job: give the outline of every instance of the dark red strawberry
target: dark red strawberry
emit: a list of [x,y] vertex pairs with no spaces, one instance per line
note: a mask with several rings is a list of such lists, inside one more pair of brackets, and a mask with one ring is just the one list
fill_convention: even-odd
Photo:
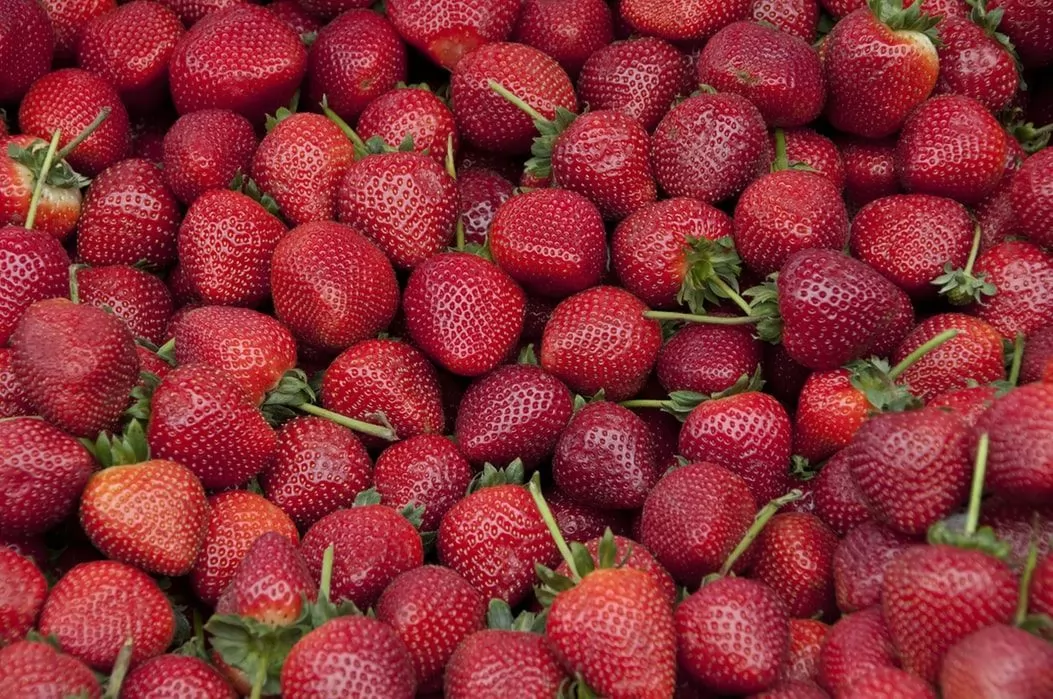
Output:
[[1041,696],[1053,692],[1053,646],[1019,628],[1000,624],[979,630],[957,643],[944,657],[939,677],[940,694],[947,699],[993,699],[1006,696]]
[[748,99],[736,94],[711,94],[705,93],[684,100],[668,111],[654,131],[651,148],[652,165],[657,182],[670,197],[690,196],[713,204],[736,196],[759,174],[766,168],[771,159],[766,128],[763,117]]
[[375,136],[391,146],[398,146],[411,137],[414,151],[426,152],[442,166],[445,162],[449,145],[455,155],[459,148],[459,137],[452,112],[445,102],[425,87],[414,86],[407,89],[394,89],[372,100],[362,112],[356,125],[356,130],[362,140],[367,142]]
[[472,3],[462,3],[451,0],[440,0],[436,2],[425,2],[421,0],[395,0],[387,10],[401,38],[436,63],[453,71],[464,56],[487,44],[506,40],[512,32],[520,11],[520,4],[512,0],[478,0]]
[[842,449],[827,461],[816,478],[812,493],[814,504],[814,513],[818,516],[837,533],[843,536],[854,527],[871,519],[870,513],[862,494],[852,475],[847,452]]
[[1032,383],[1011,391],[997,400],[980,418],[976,426],[977,434],[989,433],[991,444],[988,460],[986,485],[993,492],[1015,501],[1039,505],[1048,502],[1053,490],[1053,383]]
[[65,0],[43,0],[41,3],[47,12],[54,31],[55,43],[55,59],[62,64],[68,63],[76,57],[79,44],[86,25],[93,19],[114,11],[117,5],[115,0],[91,0],[76,2]]
[[513,194],[514,185],[498,173],[486,168],[472,168],[458,172],[457,181],[460,223],[464,228],[465,243],[483,245],[486,241],[490,225],[497,211]]
[[895,151],[896,143],[894,139],[875,140],[859,138],[838,141],[840,147],[845,169],[845,191],[848,201],[858,207],[879,198],[892,195],[900,191],[899,179],[895,170]]
[[1003,14],[998,28],[1006,34],[1019,54],[1025,68],[1048,66],[1053,60],[1053,51],[1050,47],[1053,42],[1053,24],[1047,14],[1039,7],[1033,6],[1019,0],[992,0],[987,7],[988,11],[1002,10]]
[[27,223],[37,182],[43,178],[34,218],[30,227],[64,241],[75,229],[82,210],[81,188],[87,185],[88,181],[73,171],[64,160],[53,159],[52,167],[46,173],[42,172],[48,149],[47,142],[29,135],[17,135],[0,140],[0,222],[21,226]]
[[986,12],[983,5],[973,6],[973,20],[946,16],[939,24],[940,45],[938,51],[940,70],[934,94],[957,94],[975,99],[991,112],[996,113],[1009,106],[1019,87],[1019,77],[1012,50],[999,39],[1000,35],[996,33],[999,22],[995,12]]
[[484,696],[515,696],[524,699],[548,699],[555,694],[566,680],[562,669],[557,661],[547,640],[543,635],[521,630],[499,629],[486,629],[473,634],[462,641],[448,661],[444,681],[444,694],[447,699],[473,699]]
[[1027,383],[1041,381],[1047,383],[1053,383],[1053,325],[1032,332],[1027,338],[1023,353],[1020,375],[1020,383]]
[[936,336],[949,330],[957,330],[957,335],[931,351],[910,366],[898,376],[897,381],[909,387],[911,393],[927,402],[939,394],[977,384],[986,384],[1005,378],[1005,362],[1001,335],[994,327],[974,317],[956,313],[948,313],[932,316],[923,321],[910,332],[892,355],[892,362],[901,362]]
[[815,0],[752,0],[750,12],[752,19],[757,22],[765,22],[786,33],[797,36],[810,43],[815,40],[819,17],[819,3]]
[[172,641],[175,628],[175,618],[170,602],[154,580],[135,567],[112,561],[96,561],[81,564],[68,571],[52,589],[41,613],[39,627],[41,634],[55,637],[62,648],[96,670],[106,672],[112,668],[122,647],[128,639],[132,639],[131,664],[135,665],[164,652]]
[[0,102],[10,103],[19,101],[29,88],[31,84],[50,70],[55,46],[54,31],[47,13],[42,4],[29,0],[4,0],[0,13],[3,22],[0,26],[0,71],[3,77],[0,81]]
[[557,60],[571,77],[577,76],[586,60],[596,51],[610,44],[614,38],[611,10],[606,3],[599,0],[530,0],[524,2],[512,37],[514,41],[535,47]]
[[904,10],[900,3],[883,0],[873,6],[856,9],[834,26],[823,45],[823,60],[828,92],[826,111],[827,119],[839,131],[868,138],[878,138],[894,134],[903,124],[912,110],[928,97],[936,83],[939,66],[932,28],[939,21],[922,11],[919,2]]
[[126,324],[134,337],[143,338],[155,344],[164,344],[165,329],[173,310],[173,303],[168,289],[160,279],[137,268],[125,265],[81,269],[76,272],[77,292],[81,303],[89,304],[109,311]]
[[377,459],[373,474],[373,479],[382,503],[391,507],[420,506],[424,508],[421,518],[421,530],[427,532],[436,530],[447,511],[463,498],[473,477],[473,471],[469,463],[453,441],[435,434],[424,434],[411,437],[388,447]]
[[755,558],[750,569],[750,576],[770,587],[782,600],[792,618],[809,618],[831,613],[834,609],[833,560],[838,541],[837,535],[816,516],[804,513],[792,512],[777,515],[770,520],[753,544]]
[[1033,243],[1048,248],[1053,247],[1053,218],[1049,214],[1048,208],[1051,202],[1050,187],[1053,182],[1053,150],[1046,149],[1037,153],[1025,160],[1019,172],[1012,178],[1011,193],[1012,209],[1021,232]]
[[1007,241],[991,248],[978,256],[974,270],[974,276],[984,275],[987,282],[995,286],[995,295],[974,306],[972,312],[995,327],[1006,337],[1011,339],[1018,333],[1028,334],[1039,328],[1053,324],[1053,255],[1032,244],[1020,241]]
[[257,122],[287,103],[299,86],[307,68],[307,53],[298,36],[276,16],[262,8],[247,4],[238,4],[216,11],[194,25],[179,42],[173,52],[169,68],[172,99],[177,111],[182,114],[204,109],[229,109]]
[[894,668],[881,668],[867,672],[849,684],[840,696],[846,699],[868,699],[879,696],[886,697],[893,696],[905,699],[935,699],[935,695],[930,687],[926,682],[907,672]]
[[0,418],[5,418],[32,415],[33,411],[23,388],[16,378],[12,366],[12,351],[8,348],[0,348]]
[[833,557],[833,578],[838,608],[846,613],[864,610],[880,603],[885,572],[890,562],[904,550],[911,542],[910,538],[886,528],[874,522],[864,522],[847,533],[842,541],[838,544]]
[[691,391],[703,394],[719,393],[730,388],[744,376],[751,376],[757,371],[762,359],[762,344],[753,337],[752,330],[747,326],[728,326],[704,324],[690,324],[681,328],[663,345],[658,357],[656,372],[662,386],[667,392]]
[[257,140],[251,124],[245,117],[227,109],[205,109],[180,116],[165,135],[163,144],[164,176],[173,193],[185,204],[190,204],[208,189],[227,188],[239,170],[247,172],[257,145]]
[[832,626],[820,654],[818,677],[819,684],[834,695],[839,696],[857,679],[875,670],[898,667],[898,661],[880,607],[872,607],[867,610],[847,615]]
[[0,226],[0,346],[6,346],[20,319],[27,308],[36,301],[68,295],[68,276],[69,258],[59,241],[47,234],[29,230],[19,226]]
[[406,49],[388,18],[365,9],[355,9],[342,14],[323,28],[311,48],[306,83],[307,102],[313,107],[320,104],[324,98],[331,109],[342,118],[350,121],[358,117],[370,102],[406,80]]
[[[829,179],[840,192],[845,187],[845,167],[841,153],[833,141],[809,128],[797,128],[784,131],[783,138],[785,142],[786,158],[788,166],[805,167]],[[773,140],[773,152],[775,152],[779,142]]]
[[376,609],[377,619],[391,625],[405,644],[411,655],[419,691],[441,690],[446,666],[460,642],[471,634],[484,628],[487,604],[482,595],[458,574],[446,568],[429,565],[405,572],[394,579],[379,598]]
[[812,619],[799,619],[795,618],[790,620],[789,643],[787,662],[783,670],[780,685],[791,684],[796,687],[798,683],[808,683],[819,691],[812,682],[816,677],[821,650],[830,628],[826,623]]
[[0,648],[22,639],[33,628],[46,596],[48,584],[44,576],[32,560],[7,547],[0,547]]
[[120,686],[121,696],[130,699],[234,699],[238,695],[216,669],[198,658],[173,654],[165,654],[148,660],[130,671]]
[[81,696],[90,699],[100,699],[102,694],[98,680],[92,670],[75,657],[62,653],[49,643],[41,641],[21,641],[0,649],[0,682],[16,695],[54,697]]
[[682,41],[699,43],[709,38],[721,28],[735,21],[745,19],[749,16],[750,0],[735,0],[731,2],[719,3],[708,0],[679,0],[673,3],[663,3],[656,0],[623,0],[619,7],[622,19],[635,33],[655,36],[672,41]]

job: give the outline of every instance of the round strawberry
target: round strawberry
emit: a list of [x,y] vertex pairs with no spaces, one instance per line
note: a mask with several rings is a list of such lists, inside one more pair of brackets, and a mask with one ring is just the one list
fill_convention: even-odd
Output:
[[1006,108],[1016,95],[1019,85],[1019,76],[1013,52],[1007,48],[995,33],[998,22],[991,12],[983,13],[983,21],[979,24],[971,20],[957,17],[944,17],[939,26],[940,45],[938,51],[940,70],[934,94],[956,94],[975,99],[991,112],[996,113]]
[[733,0],[729,2],[715,2],[711,0],[681,0],[672,4],[651,0],[626,0],[620,4],[621,19],[636,33],[655,36],[672,41],[701,42],[709,38],[721,28],[735,21],[746,19],[749,15],[750,0]]
[[815,0],[752,0],[750,12],[752,19],[757,22],[765,22],[786,33],[797,36],[810,43],[815,40],[819,16],[819,3]]
[[489,43],[503,41],[509,37],[520,11],[520,3],[515,0],[478,0],[473,3],[464,3],[453,0],[442,0],[435,2],[420,0],[395,0],[387,10],[401,38],[436,63],[453,71],[464,56]]
[[426,152],[441,165],[445,165],[449,143],[455,155],[459,147],[459,137],[452,112],[443,100],[426,88],[412,87],[405,89],[397,88],[383,94],[370,102],[362,112],[356,125],[356,131],[364,142],[376,137],[395,148],[411,137],[415,152]]
[[138,268],[125,265],[81,269],[76,272],[77,292],[81,303],[89,304],[107,310],[125,323],[135,338],[142,338],[159,345],[164,342],[166,326],[173,311],[173,303],[168,289],[160,279]]
[[567,679],[544,635],[525,631],[502,629],[486,629],[474,633],[461,642],[449,660],[444,678],[444,694],[447,699],[472,699],[483,696],[515,696],[524,699],[551,699]]
[[385,449],[377,459],[373,473],[373,481],[383,504],[391,507],[422,506],[424,510],[421,516],[421,531],[436,531],[447,511],[463,498],[472,480],[474,474],[470,464],[452,440],[435,434],[423,434],[410,437]]
[[121,696],[130,699],[233,699],[238,695],[216,669],[198,658],[173,654],[166,654],[150,659],[130,671],[121,685]]
[[973,313],[995,327],[1006,337],[1011,339],[1018,333],[1028,334],[1039,328],[1053,324],[1053,255],[1032,244],[1021,241],[1007,241],[991,248],[978,256],[974,269],[974,276],[985,275],[985,281],[995,286],[996,294],[971,308]]
[[49,643],[41,641],[21,641],[0,649],[0,682],[16,696],[29,696],[56,697],[79,696],[89,699],[99,699],[102,695],[98,679],[89,667],[73,656],[62,653]]
[[1013,390],[999,399],[981,416],[976,426],[977,434],[987,433],[990,437],[990,454],[988,458],[986,486],[993,492],[1007,498],[1036,505],[1047,503],[1053,490],[1053,384],[1033,383]]
[[48,585],[44,576],[31,559],[25,557],[11,548],[0,547],[0,648],[23,638],[33,628],[46,596]]
[[822,468],[816,478],[813,490],[814,513],[842,537],[854,527],[872,519],[868,507],[851,471],[848,452],[843,449],[831,457]]
[[164,178],[173,193],[185,204],[189,204],[209,189],[226,189],[239,171],[247,172],[258,143],[252,125],[245,117],[227,109],[204,109],[181,116],[165,134],[163,144]]
[[750,570],[750,576],[769,586],[782,600],[792,618],[810,618],[831,613],[834,609],[833,561],[838,542],[837,535],[813,514],[789,512],[772,517],[753,544],[755,558]]
[[614,37],[611,9],[601,0],[529,0],[524,2],[512,37],[514,41],[537,48],[557,60],[570,76],[577,76],[586,60],[596,51],[610,44]]
[[50,235],[16,226],[0,226],[0,346],[7,346],[11,335],[26,309],[35,302],[46,299],[67,296],[69,290],[68,271],[70,260],[60,242]]
[[728,326],[705,324],[689,324],[679,329],[662,347],[658,357],[656,372],[660,383],[667,392],[691,391],[703,394],[719,393],[730,388],[744,376],[750,377],[757,371],[762,359],[762,344],[754,338],[752,329],[747,326]]
[[864,522],[847,533],[842,541],[838,543],[833,556],[833,580],[838,608],[847,613],[867,609],[880,603],[882,586],[886,569],[891,561],[911,543],[911,539],[873,522]]
[[898,177],[895,168],[895,157],[896,143],[894,139],[875,140],[861,138],[838,141],[841,151],[845,169],[845,191],[848,201],[857,207],[862,206],[876,199],[894,194],[901,191]]
[[1048,248],[1053,247],[1053,218],[1048,211],[1053,201],[1053,150],[1045,149],[1033,155],[1026,160],[1018,173],[1012,177],[1011,194],[1012,210],[1021,231],[1033,243]]
[[1004,355],[1001,335],[994,327],[975,317],[954,313],[930,316],[907,335],[891,357],[892,361],[898,363],[939,334],[948,330],[957,330],[957,335],[929,352],[899,375],[897,381],[909,387],[911,393],[927,402],[939,394],[976,384],[987,384],[1005,377]]
[[55,46],[55,37],[51,22],[43,5],[32,0],[4,0],[0,8],[0,76],[0,102],[10,103],[21,99],[32,83],[50,70]]

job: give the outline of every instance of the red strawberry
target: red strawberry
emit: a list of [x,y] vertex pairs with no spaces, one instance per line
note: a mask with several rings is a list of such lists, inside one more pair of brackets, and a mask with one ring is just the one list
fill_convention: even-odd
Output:
[[841,450],[829,459],[816,477],[813,489],[814,513],[836,532],[843,536],[857,525],[870,520],[870,513],[862,494],[852,475],[847,451]]
[[[788,129],[783,134],[785,145],[787,162],[790,166],[803,165],[830,180],[840,192],[845,187],[845,167],[841,153],[833,141],[809,128]],[[773,140],[773,153],[779,142]]]
[[334,546],[332,593],[333,600],[351,600],[360,610],[372,606],[390,582],[403,572],[420,567],[423,563],[423,547],[418,530],[397,511],[389,507],[369,504],[334,511],[314,524],[304,537],[301,549],[309,567],[316,580],[320,578],[325,548]]
[[180,367],[168,373],[153,394],[147,436],[153,457],[180,462],[198,476],[206,489],[213,490],[240,486],[259,473],[273,457],[277,444],[275,434],[239,383],[223,371],[206,365],[197,364]]
[[54,31],[47,13],[41,4],[30,0],[5,0],[0,7],[0,17],[4,21],[0,25],[0,69],[0,101],[7,103],[15,102],[22,98],[32,83],[49,71],[51,67],[55,44]]
[[696,682],[709,690],[722,693],[743,694],[760,692],[774,685],[788,654],[789,632],[789,618],[785,605],[775,592],[762,583],[741,578],[727,577],[712,582],[690,596],[676,610],[679,664]]
[[1016,580],[1007,565],[983,552],[944,545],[923,545],[909,548],[893,560],[886,569],[882,595],[882,606],[894,644],[906,670],[928,681],[935,681],[944,655],[960,640],[985,626],[1009,622],[1016,605]]
[[[0,140],[0,201],[0,221],[16,225],[24,225],[28,217],[36,184],[40,177],[48,146],[46,142],[29,135],[17,135]],[[82,205],[81,187],[86,186],[87,181],[72,170],[64,160],[55,161],[45,176],[32,227],[63,241],[74,231],[81,215]]]
[[600,0],[529,0],[524,3],[512,37],[514,41],[535,47],[557,60],[570,76],[577,76],[586,60],[596,51],[610,44],[613,39],[613,25],[610,7]]
[[198,658],[173,654],[166,654],[150,659],[129,672],[120,687],[121,696],[130,699],[225,699],[234,699],[237,695],[231,686],[214,668]]
[[808,618],[832,612],[834,608],[833,561],[838,541],[837,535],[816,516],[804,513],[790,512],[774,516],[761,532],[753,545],[755,558],[750,570],[750,576],[769,586],[782,599],[790,616],[796,618]]
[[681,328],[663,345],[658,357],[656,372],[662,386],[667,392],[691,391],[703,394],[713,394],[728,390],[744,376],[751,376],[757,371],[762,359],[762,345],[753,337],[751,329],[746,326],[727,326],[703,324],[690,324]]
[[416,152],[428,152],[440,165],[444,165],[449,144],[455,154],[459,149],[459,139],[452,111],[439,97],[426,88],[411,87],[407,89],[394,89],[372,100],[362,112],[356,125],[356,131],[364,142],[376,137],[393,146],[403,143],[407,137],[412,138],[413,148]]
[[170,62],[170,87],[174,106],[180,114],[206,109],[229,109],[258,122],[267,114],[288,103],[301,82],[307,67],[307,53],[297,35],[279,19],[265,9],[241,3],[216,11],[195,24],[177,44]]
[[12,351],[8,348],[0,348],[0,418],[5,418],[32,415],[33,411],[23,388],[15,377],[12,365]]
[[20,319],[27,308],[35,302],[46,299],[64,296],[68,293],[68,277],[69,257],[59,242],[50,235],[14,226],[0,227],[0,346],[6,346]]
[[304,636],[293,648],[287,657],[281,671],[281,696],[287,699],[307,699],[323,696],[352,696],[366,688],[382,692],[385,699],[414,699],[416,686],[412,657],[393,629],[382,622],[362,616],[344,616],[332,620]]
[[242,193],[228,190],[211,190],[198,197],[188,210],[179,230],[178,247],[180,264],[197,294],[208,304],[258,306],[270,293],[271,258],[287,230],[283,223],[260,204]]
[[956,94],[975,99],[991,112],[996,113],[1007,107],[1015,96],[1019,85],[1019,78],[1013,52],[996,35],[998,20],[994,13],[985,12],[982,6],[974,6],[973,13],[974,20],[947,16],[938,24],[941,44],[938,48],[940,70],[934,94]]
[[992,0],[987,7],[988,11],[1002,10],[1003,14],[998,28],[1006,34],[1019,54],[1025,67],[1041,67],[1053,63],[1053,23],[1041,7],[1028,4],[1019,0]]
[[[531,118],[492,89],[489,83],[496,82],[549,120],[555,119],[557,107],[574,112],[578,105],[570,79],[556,61],[536,49],[525,45],[499,42],[484,45],[456,63],[451,82],[452,106],[459,131],[467,143],[481,149],[516,155],[528,152],[536,130]],[[433,7],[442,8],[445,4],[439,3]]]
[[[295,544],[278,532],[265,532],[255,539],[237,567],[236,572],[216,605],[216,613],[222,615],[231,614],[251,619],[273,627],[290,626],[299,621],[306,605],[316,599],[316,586],[306,563]],[[213,645],[219,646],[214,635]],[[218,648],[221,654],[226,649]]]
[[832,626],[820,654],[818,676],[819,684],[836,696],[840,696],[854,681],[878,669],[898,667],[898,661],[880,607],[872,607],[867,610],[847,615]]
[[751,18],[757,22],[765,22],[784,32],[799,37],[808,42],[813,42],[816,36],[816,32],[819,19],[819,3],[815,0],[752,0],[751,5]]
[[876,199],[894,194],[900,191],[899,179],[895,170],[895,152],[896,142],[892,140],[851,139],[839,142],[845,169],[845,190],[848,201],[857,206],[862,206]]
[[342,14],[323,28],[311,48],[307,77],[306,94],[310,106],[318,105],[325,99],[329,107],[344,120],[352,120],[359,116],[370,102],[406,80],[406,50],[389,19],[366,9],[355,9]]
[[111,12],[117,8],[116,0],[92,0],[77,2],[66,0],[43,0],[41,3],[47,12],[54,31],[55,41],[55,58],[61,63],[66,63],[75,58],[85,26],[93,19]]
[[434,368],[421,353],[406,343],[395,340],[365,340],[352,346],[334,360],[326,371],[322,384],[322,403],[326,408],[355,419],[376,422],[379,413],[391,424],[400,440],[427,432],[441,432],[444,425],[442,399]]
[[579,100],[594,110],[618,110],[636,119],[649,131],[653,130],[678,95],[689,92],[692,75],[687,58],[672,45],[654,37],[642,37],[624,41],[614,42],[596,50],[583,65],[578,81]]
[[909,538],[873,522],[864,522],[847,533],[844,538],[837,546],[833,559],[833,576],[838,608],[842,611],[848,613],[866,609],[880,603],[882,586],[886,569],[891,561],[911,543]]
[[403,40],[420,51],[431,60],[447,69],[454,70],[464,56],[489,43],[505,41],[511,33],[520,11],[520,4],[512,0],[480,0],[472,4],[443,0],[433,3],[420,0],[395,0],[388,9],[391,20]]
[[928,684],[910,673],[894,668],[881,668],[869,672],[850,683],[840,696],[846,699],[870,699],[874,697],[896,697],[904,699],[935,699],[935,695]]
[[[705,575],[717,571],[748,529],[756,512],[754,500],[745,481],[731,472],[714,464],[702,463],[675,469],[660,479],[646,499],[640,522],[640,540],[679,583],[691,586],[698,584]],[[740,558],[740,568],[746,564]]]
[[978,257],[973,272],[975,276],[985,275],[986,281],[996,287],[995,295],[974,306],[972,312],[995,327],[1010,340],[1017,333],[1027,334],[1037,329],[1053,323],[1053,255],[1032,244],[1016,241],[1008,241],[991,248]]
[[464,228],[465,243],[485,244],[491,223],[497,211],[513,194],[514,185],[495,171],[484,168],[471,168],[458,173],[456,184],[458,190],[460,223]]
[[910,391],[926,402],[938,395],[954,389],[965,388],[972,384],[986,384],[1005,377],[1002,337],[994,327],[976,318],[956,313],[934,315],[923,321],[910,332],[892,355],[892,361],[899,362],[939,334],[948,330],[957,330],[957,335],[931,351],[900,374],[897,380],[909,387]]
[[[444,249],[452,239],[458,210],[457,191],[454,179],[429,155],[412,152],[391,152],[366,156],[348,167],[339,185],[336,208],[339,220],[361,232],[381,249],[397,268],[412,269]],[[403,193],[397,199],[390,196],[393,187]]]
[[52,589],[41,613],[39,627],[41,634],[55,637],[63,649],[95,669],[104,672],[111,669],[123,644],[130,638],[132,642],[131,661],[132,666],[164,652],[172,640],[176,621],[171,605],[155,581],[135,567],[112,561],[94,561],[78,565],[65,574]]
[[190,204],[208,189],[223,189],[228,187],[238,171],[247,172],[258,143],[251,124],[246,118],[232,111],[223,109],[204,109],[181,116],[166,133],[163,141],[164,177],[173,193],[185,204]]
[[77,292],[81,302],[108,310],[125,323],[135,338],[143,338],[158,345],[164,343],[165,329],[173,310],[173,303],[168,289],[160,279],[137,268],[124,265],[80,269],[76,273]]
[[836,24],[826,39],[823,50],[828,96],[826,115],[831,124],[840,131],[868,138],[889,136],[899,130],[913,109],[927,98],[935,86],[939,66],[932,28],[939,20],[923,13],[919,2],[904,10],[899,2],[880,0],[873,7],[860,7]]
[[522,328],[525,300],[523,292],[513,280],[496,266],[477,256],[459,252],[452,252],[433,256],[422,263],[411,274],[404,293],[403,304],[408,335],[432,360],[447,370],[462,376],[478,376],[489,372],[503,360],[518,340]]
[[1041,696],[1053,693],[1053,646],[1021,629],[1006,625],[995,625],[977,631],[956,644],[945,656],[939,676],[941,695],[947,699],[990,699],[1012,696]]
[[202,549],[190,576],[190,582],[197,597],[207,604],[214,605],[237,574],[238,568],[255,541],[266,532],[276,532],[295,544],[299,542],[299,535],[292,521],[282,510],[259,495],[250,492],[234,490],[209,497],[209,521]]
[[48,585],[44,576],[33,561],[10,548],[0,547],[0,648],[23,638],[33,628],[46,596]]
[[114,86],[124,102],[132,109],[147,111],[166,97],[166,86],[169,60],[177,44],[185,32],[183,25],[173,11],[158,2],[136,0],[126,5],[107,8],[106,12],[95,17],[85,25],[77,51],[78,64],[86,70],[102,77]]
[[1053,247],[1053,217],[1050,216],[1048,208],[1053,200],[1053,195],[1049,194],[1053,186],[1053,151],[1048,149],[1039,152],[1025,160],[1019,172],[1012,178],[1011,193],[1012,209],[1021,232],[1033,243],[1048,248]]
[[544,635],[519,630],[487,629],[474,633],[461,642],[449,660],[444,679],[444,694],[447,699],[472,699],[485,696],[515,696],[524,699],[549,699],[557,693],[565,680],[565,676]]
[[486,602],[481,594],[458,574],[446,568],[428,565],[405,572],[394,579],[379,598],[376,609],[377,620],[390,624],[409,650],[420,691],[441,690],[446,665],[462,640],[485,626]]
[[378,457],[373,474],[375,486],[382,498],[381,503],[391,507],[422,506],[424,510],[421,516],[421,530],[426,532],[435,531],[448,510],[464,497],[473,476],[471,466],[452,441],[437,435],[426,434],[414,436],[390,446]]
[[816,677],[821,650],[830,628],[826,623],[812,619],[790,619],[789,644],[787,662],[782,673],[783,680],[780,685],[792,683],[806,682],[811,683]]
[[78,659],[64,654],[48,643],[35,641],[20,641],[0,650],[0,680],[5,688],[16,696],[54,697],[81,696],[90,699],[99,699],[102,695],[98,680],[92,671]]
[[1020,383],[1027,383],[1041,381],[1047,383],[1053,383],[1053,324],[1035,331],[1028,336],[1024,349],[1020,374]]
[[746,19],[749,15],[750,0],[736,0],[720,3],[709,0],[679,0],[673,3],[665,3],[654,0],[624,0],[620,4],[621,18],[635,33],[654,36],[673,41],[687,41],[699,43],[707,39],[720,29],[735,21]]
[[722,94],[702,94],[690,97],[669,110],[656,128],[652,137],[651,158],[657,182],[667,194],[673,197],[693,197],[712,203],[726,200],[740,193],[771,161],[766,127],[761,113],[745,98],[735,93]]
[[1039,505],[1048,502],[1053,492],[1053,390],[1053,384],[1033,383],[1013,390],[997,400],[980,418],[976,426],[977,434],[990,434],[991,445],[988,460],[986,485],[992,492],[1017,501]]
[[868,399],[865,393],[853,384],[853,372],[842,369],[812,372],[802,387],[795,416],[793,449],[795,453],[814,463],[827,459],[849,443],[856,432],[875,408]]

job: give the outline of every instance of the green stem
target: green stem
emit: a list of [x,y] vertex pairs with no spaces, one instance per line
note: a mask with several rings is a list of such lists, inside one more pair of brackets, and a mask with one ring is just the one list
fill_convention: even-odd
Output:
[[895,380],[905,371],[930,352],[958,335],[959,331],[956,329],[949,329],[940,333],[917,348],[906,357],[898,363],[890,370],[888,375],[891,380]]
[[736,292],[728,284],[715,275],[709,282],[718,289],[729,299],[734,303],[749,316],[752,312],[750,305]]
[[760,510],[746,533],[724,563],[719,572],[719,576],[723,577],[728,575],[735,563],[759,535],[769,521],[782,507],[803,497],[803,491],[795,489],[782,496],[771,501]]
[[543,520],[548,528],[561,555],[567,564],[571,574],[571,579],[575,582],[579,582],[581,578],[568,545],[561,532],[549,507],[540,490],[540,476],[536,472],[528,484],[528,490],[536,505]]
[[518,108],[529,116],[533,121],[538,122],[545,123],[550,121],[534,108],[495,80],[489,80],[488,84],[491,89],[510,103]]
[[755,316],[734,317],[699,315],[675,312],[649,310],[642,313],[645,317],[657,320],[680,320],[695,323],[725,325],[742,325],[756,323],[763,319]]
[[969,255],[965,266],[963,270],[966,276],[971,276],[979,251],[982,235],[982,229],[978,222],[975,226]]
[[323,97],[320,106],[325,116],[338,126],[338,127],[352,143],[357,158],[364,157],[368,152],[366,145],[352,127],[328,106],[327,100]]
[[111,111],[110,107],[104,107],[90,124],[83,130],[69,143],[57,153],[57,159],[62,160],[66,158],[86,139],[109,117]]
[[57,129],[54,133],[50,142],[39,174],[35,183],[34,190],[31,199],[29,208],[24,226],[28,230],[32,230],[34,225],[38,209],[44,186],[53,163],[55,159],[58,143],[61,135],[61,130]]
[[775,147],[775,156],[772,169],[774,171],[781,171],[789,169],[789,163],[787,153],[785,134],[783,129],[776,129],[774,133]]
[[395,441],[397,437],[392,429],[345,416],[309,403],[305,403],[296,407],[302,411],[325,419],[353,430],[389,441]]
[[1025,341],[1023,333],[1017,333],[1014,339],[1013,351],[1011,365],[1008,380],[1009,385],[1015,387],[1018,383],[1022,365],[1022,358]]
[[984,484],[989,448],[989,436],[986,432],[979,437],[969,501],[965,526],[965,534],[969,536],[975,534],[979,522],[981,498]]
[[620,402],[620,405],[627,408],[661,409],[669,405],[669,401],[658,399],[633,399]]
[[335,544],[330,544],[325,550],[323,556],[320,581],[318,596],[320,601],[329,601],[331,592],[331,580],[332,576],[335,552]]
[[[1029,605],[1030,589],[1034,571],[1037,564],[1038,557],[1037,536],[1032,536],[1025,565],[1021,575],[1018,597],[1018,602],[1014,618],[1015,625],[1020,626],[1026,621]],[[1035,514],[1036,521],[1039,516]]]

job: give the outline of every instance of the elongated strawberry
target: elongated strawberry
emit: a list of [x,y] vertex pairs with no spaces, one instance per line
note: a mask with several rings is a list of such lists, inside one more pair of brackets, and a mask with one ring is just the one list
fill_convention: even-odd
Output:
[[425,532],[436,531],[445,513],[463,498],[473,477],[472,467],[453,441],[435,434],[424,434],[410,437],[387,448],[377,459],[373,473],[373,481],[383,504],[393,507],[422,506],[424,511],[421,517],[421,530]]
[[20,641],[0,649],[0,681],[13,692],[30,696],[83,696],[89,699],[99,699],[102,695],[98,680],[90,668],[72,655],[66,655],[50,644],[42,641]]
[[185,204],[190,204],[208,189],[227,188],[238,171],[247,172],[257,145],[257,140],[251,123],[243,116],[227,109],[203,109],[180,116],[165,135],[163,144],[164,178],[172,192]]
[[43,604],[47,593],[47,581],[32,560],[9,548],[0,548],[0,590],[0,648],[20,640],[32,629]]
[[0,31],[0,64],[4,78],[0,82],[0,101],[11,102],[21,99],[32,83],[45,74],[51,68],[55,46],[54,31],[46,11],[41,4],[27,0],[5,0],[1,14],[5,20]]
[[6,346],[20,319],[27,308],[35,302],[46,299],[65,296],[68,292],[68,276],[69,258],[59,241],[47,234],[14,226],[0,227],[0,319],[0,345]]
[[237,695],[234,690],[215,668],[198,658],[173,654],[166,654],[150,659],[130,671],[120,686],[121,696],[130,699],[176,699],[183,697],[198,699],[234,699]]
[[708,0],[681,0],[672,4],[659,3],[654,0],[630,0],[620,6],[622,20],[637,33],[654,36],[673,41],[701,42],[709,38],[718,30],[734,21],[747,19],[750,3],[746,0],[735,0],[729,3],[715,3]]
[[995,295],[972,307],[970,311],[995,327],[1010,340],[1018,333],[1026,334],[1053,323],[1053,255],[1032,244],[1021,241],[1007,241],[988,249],[977,258],[973,274],[978,277],[984,274],[986,282],[994,286]]
[[820,654],[818,677],[819,684],[837,697],[859,678],[879,669],[898,667],[898,660],[880,607],[871,607],[864,611],[846,615],[832,626]]
[[873,522],[866,522],[850,530],[838,545],[833,556],[833,578],[838,608],[849,613],[869,608],[880,603],[882,586],[886,569],[891,561],[903,551],[911,542],[909,538]]

